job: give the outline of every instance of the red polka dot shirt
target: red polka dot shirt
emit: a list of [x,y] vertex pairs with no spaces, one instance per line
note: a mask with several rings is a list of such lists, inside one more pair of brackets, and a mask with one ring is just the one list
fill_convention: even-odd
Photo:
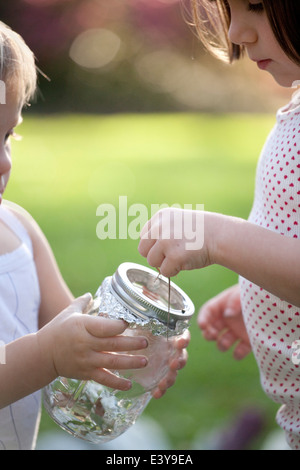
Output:
[[[269,398],[282,405],[277,414],[277,422],[286,432],[287,440],[291,448],[300,450],[300,358],[295,350],[293,343],[300,340],[300,308],[290,304],[273,295],[243,278],[240,278],[241,298],[244,318],[254,353],[259,367],[262,386]],[[286,107],[278,111],[276,124],[265,144],[257,167],[255,197],[249,220],[254,223],[288,237],[300,238],[300,93],[294,95],[292,102]]]

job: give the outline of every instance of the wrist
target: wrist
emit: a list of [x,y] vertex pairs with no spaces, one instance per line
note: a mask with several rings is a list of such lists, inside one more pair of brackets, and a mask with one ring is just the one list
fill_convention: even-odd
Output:
[[246,228],[247,222],[243,219],[231,216],[220,214],[213,214],[213,233],[211,242],[212,246],[212,252],[211,256],[214,264],[218,264],[234,271],[239,272],[239,263],[241,252],[244,252],[246,240],[247,240],[247,232]]
[[59,375],[57,371],[55,366],[55,362],[53,358],[53,347],[52,342],[51,335],[49,331],[47,331],[47,326],[45,326],[35,334],[36,336],[37,348],[40,359],[43,372],[45,377],[44,379],[46,383],[50,383],[53,380]]
[[220,265],[224,265],[224,242],[227,237],[228,226],[230,217],[226,216],[222,214],[210,212],[205,212],[204,226],[205,228],[205,239],[204,241],[207,248],[208,264],[211,265],[216,264]]

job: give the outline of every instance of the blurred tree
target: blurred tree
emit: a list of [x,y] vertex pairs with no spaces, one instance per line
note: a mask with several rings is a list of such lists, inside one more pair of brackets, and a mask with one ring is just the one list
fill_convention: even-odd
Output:
[[[135,68],[135,58],[143,49],[167,46],[173,44],[179,47],[190,34],[182,19],[178,0],[153,0],[149,2],[142,0],[52,0],[11,0],[0,4],[0,19],[6,23],[21,34],[36,55],[39,67],[51,80],[50,84],[44,79],[40,78],[40,88],[43,100],[34,106],[35,111],[42,106],[43,110],[91,111],[96,112],[155,110],[166,108],[177,109],[177,104],[168,96],[162,96],[147,87],[139,77]],[[116,60],[103,67],[82,67],[74,62],[69,55],[70,48],[75,39],[84,31],[103,28],[112,31],[119,36],[122,44],[122,50]],[[104,47],[99,41],[98,48]]]
[[181,5],[184,0],[12,0],[0,3],[0,18],[23,36],[36,55],[39,68],[50,78],[50,82],[41,77],[39,85],[42,97],[32,109],[36,111],[51,112],[63,111],[108,113],[113,112],[144,112],[174,110],[230,111],[268,110],[269,104],[274,105],[273,101],[276,91],[272,82],[261,75],[253,74],[253,68],[239,64],[233,68],[220,64],[205,53],[191,29],[184,20]]

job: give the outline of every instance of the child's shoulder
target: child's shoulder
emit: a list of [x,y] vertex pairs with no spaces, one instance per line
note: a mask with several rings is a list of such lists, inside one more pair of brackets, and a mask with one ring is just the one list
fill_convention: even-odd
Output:
[[4,208],[10,212],[13,216],[15,216],[24,227],[27,231],[30,237],[34,236],[34,235],[37,230],[37,224],[34,219],[29,212],[19,205],[13,202],[6,200],[4,200],[2,204],[3,204]]

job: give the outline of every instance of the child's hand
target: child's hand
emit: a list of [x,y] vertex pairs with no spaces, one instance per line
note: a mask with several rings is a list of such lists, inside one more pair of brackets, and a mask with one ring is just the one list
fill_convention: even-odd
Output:
[[157,399],[162,397],[165,393],[167,389],[171,387],[175,382],[177,376],[178,370],[182,369],[186,364],[188,357],[187,351],[186,349],[190,341],[190,334],[187,329],[181,336],[171,338],[170,341],[174,342],[173,343],[173,347],[175,350],[175,354],[170,358],[168,374],[162,379],[158,385],[152,392],[152,396]]
[[142,368],[147,365],[147,360],[144,356],[116,353],[123,351],[133,351],[147,348],[147,338],[121,335],[128,326],[123,320],[108,319],[103,317],[82,314],[91,300],[91,294],[86,294],[76,300],[37,333],[41,353],[48,362],[49,368],[52,372],[53,379],[58,376],[62,376],[84,380],[93,380],[109,387],[127,391],[131,385],[130,381],[114,374],[109,370],[116,370]]
[[234,357],[238,360],[243,359],[251,351],[251,347],[246,329],[243,320],[241,308],[239,286],[237,285],[224,291],[220,294],[206,303],[201,309],[199,313],[198,320],[199,327],[202,329],[204,338],[208,340],[212,340],[216,341],[218,348],[222,351],[226,351],[237,342],[237,344],[234,349]]
[[[208,214],[201,211],[185,210],[174,208],[167,208],[159,211],[146,223],[141,232],[140,238],[141,238],[138,249],[141,255],[147,258],[148,264],[159,269],[161,274],[167,277],[171,277],[176,275],[182,270],[188,270],[205,267],[210,264],[208,247],[204,242],[204,214],[208,219]],[[210,235],[206,239],[211,240]]]

